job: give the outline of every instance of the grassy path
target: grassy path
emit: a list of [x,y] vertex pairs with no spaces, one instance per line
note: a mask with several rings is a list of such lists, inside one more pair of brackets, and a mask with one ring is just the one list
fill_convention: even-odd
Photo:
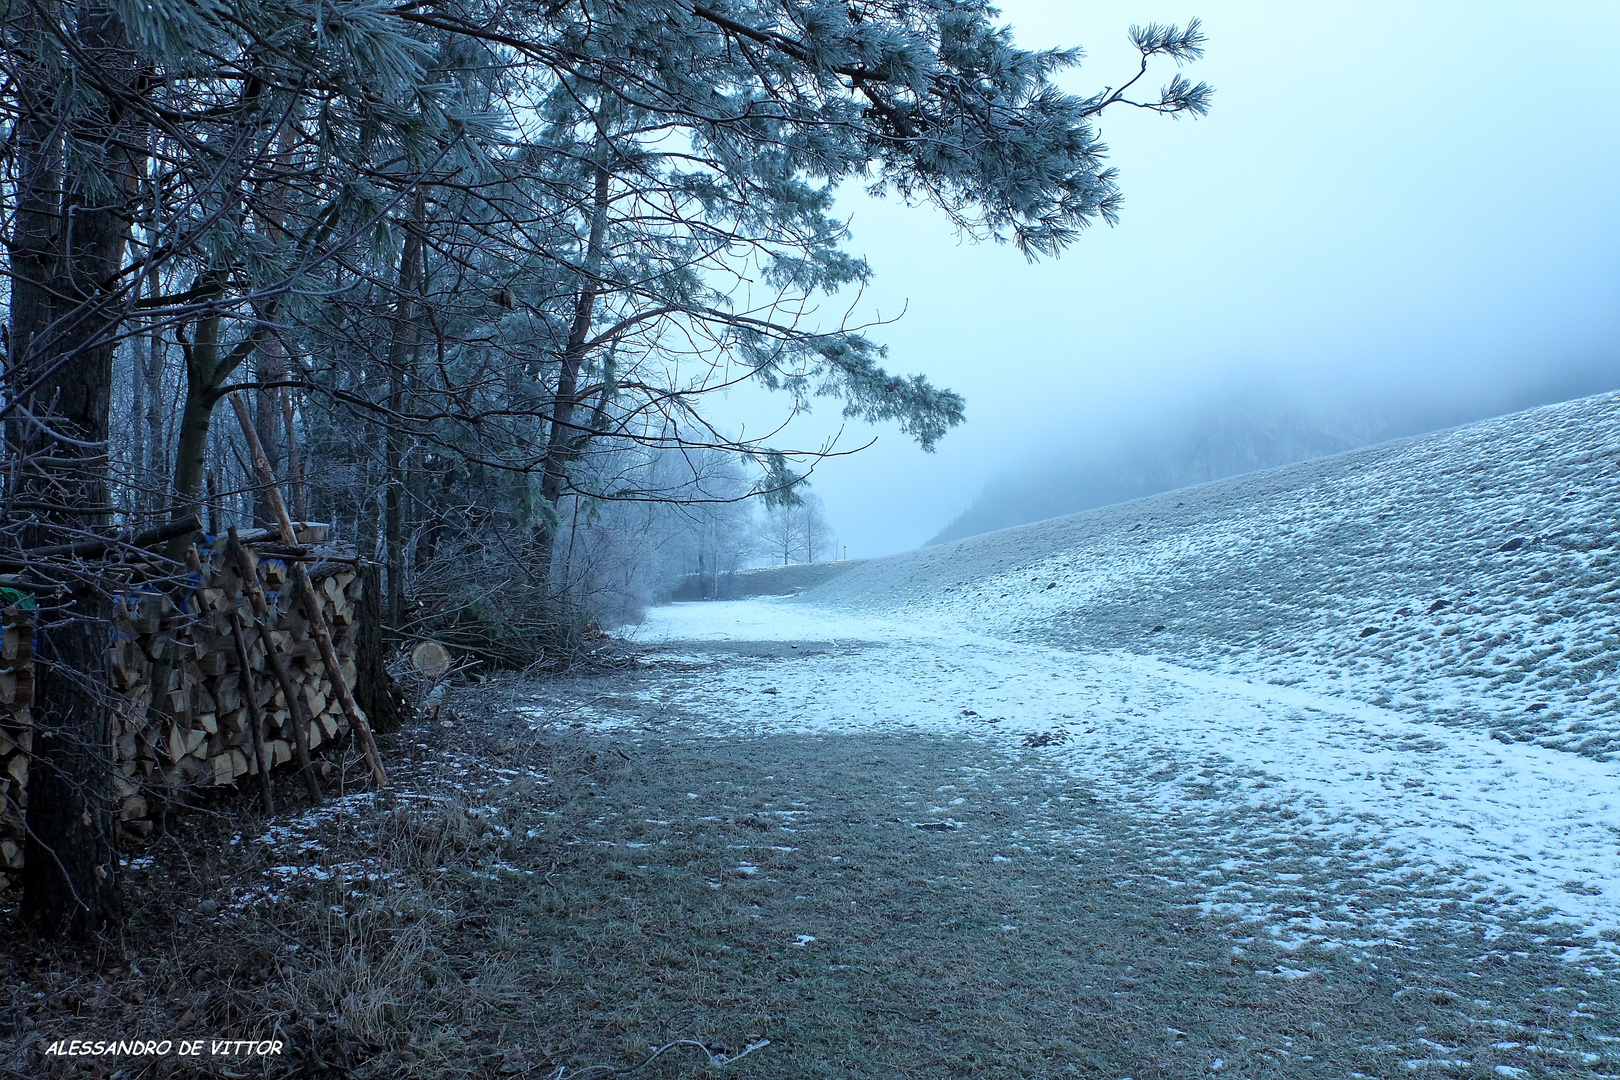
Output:
[[[1146,819],[1097,797],[1038,750],[999,753],[977,739],[909,734],[795,734],[719,737],[645,705],[658,695],[615,696],[578,687],[600,716],[640,707],[641,730],[591,738],[602,772],[558,785],[574,835],[555,877],[565,899],[537,935],[553,942],[558,993],[596,1011],[568,1042],[576,1061],[610,1038],[625,1060],[663,1040],[697,1036],[734,1051],[762,1037],[773,1044],[734,1066],[739,1075],[766,1077],[992,1076],[1019,1077],[1394,1076],[1430,1069],[1447,1076],[1620,1074],[1613,983],[1560,962],[1530,941],[1543,927],[1485,935],[1417,928],[1399,941],[1372,937],[1357,948],[1286,947],[1241,921],[1198,913],[1206,889],[1188,868],[1175,821]],[[1257,875],[1291,877],[1302,905],[1344,883],[1311,880],[1329,871],[1297,853],[1209,852],[1210,865],[1244,854]]]

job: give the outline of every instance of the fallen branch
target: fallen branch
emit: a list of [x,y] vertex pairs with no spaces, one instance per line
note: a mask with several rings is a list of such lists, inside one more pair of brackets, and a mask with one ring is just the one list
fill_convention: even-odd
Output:
[[636,1065],[620,1067],[595,1065],[571,1072],[560,1066],[549,1076],[549,1080],[584,1080],[588,1077],[600,1077],[625,1075],[641,1070],[668,1051],[679,1048],[696,1048],[705,1055],[710,1066],[716,1068],[726,1067],[756,1051],[770,1045],[770,1039],[761,1039],[748,1045],[743,1051],[733,1056],[713,1053],[705,1044],[695,1040],[677,1040],[659,1047],[647,1058]]
[[99,538],[68,544],[47,546],[0,553],[0,566],[13,567],[25,567],[44,559],[64,557],[96,557],[115,547],[142,549],[149,548],[177,537],[201,531],[201,522],[197,516],[193,515],[126,537]]

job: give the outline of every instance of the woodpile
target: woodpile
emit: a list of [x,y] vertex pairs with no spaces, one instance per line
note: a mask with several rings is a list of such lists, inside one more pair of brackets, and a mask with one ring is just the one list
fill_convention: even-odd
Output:
[[[301,547],[292,550],[272,542],[263,530],[244,531],[238,539],[260,588],[269,631],[266,636],[226,536],[194,551],[190,578],[179,591],[135,584],[115,602],[108,672],[115,721],[112,747],[121,831],[128,837],[150,834],[155,801],[181,788],[238,784],[260,772],[256,743],[273,768],[298,763],[300,734],[315,753],[347,735],[351,727],[303,607],[292,587],[292,561],[300,561],[317,594],[346,687],[356,684],[357,619],[365,577],[352,549],[328,542],[325,525],[295,525]],[[16,606],[5,609],[0,647],[0,843],[0,888],[6,884],[5,871],[20,868],[31,732],[33,623],[30,613]],[[296,700],[288,701],[266,650],[266,637],[273,643]],[[153,695],[154,672],[166,674],[161,692]],[[254,715],[263,723],[262,738],[255,740]],[[233,626],[241,627],[240,650]]]
[[3,795],[3,807],[0,811],[0,888],[6,883],[5,872],[20,869],[23,857],[23,814],[29,754],[32,748],[31,706],[33,695],[33,621],[30,613],[19,608],[11,608],[0,632],[0,791]]

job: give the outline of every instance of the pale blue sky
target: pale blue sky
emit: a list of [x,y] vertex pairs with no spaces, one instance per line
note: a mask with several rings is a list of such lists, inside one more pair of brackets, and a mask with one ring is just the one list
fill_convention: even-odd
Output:
[[[1620,38],[1620,3],[1196,3],[1176,8],[1159,1],[1078,3],[1008,2],[1003,12],[1025,46],[1083,45],[1090,59],[1074,77],[1076,90],[1118,82],[1133,66],[1128,24],[1203,17],[1209,55],[1186,72],[1217,87],[1209,118],[1176,122],[1145,113],[1109,113],[1102,122],[1127,197],[1120,226],[1095,228],[1061,259],[1030,266],[1010,249],[960,243],[937,213],[847,195],[856,251],[868,256],[878,274],[861,310],[906,318],[879,331],[897,371],[920,371],[967,396],[969,421],[928,456],[890,429],[863,455],[821,465],[814,483],[852,557],[897,551],[922,543],[964,508],[993,473],[1151,399],[1236,371],[1274,371],[1328,390],[1372,382],[1412,388],[1512,380],[1543,366],[1620,355],[1620,207],[1615,199],[1620,156],[1611,44]],[[831,402],[793,428],[802,444],[839,424]]]

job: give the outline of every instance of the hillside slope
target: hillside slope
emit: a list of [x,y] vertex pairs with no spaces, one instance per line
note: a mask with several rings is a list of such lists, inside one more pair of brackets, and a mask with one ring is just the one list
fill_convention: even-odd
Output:
[[1477,421],[1620,389],[1620,360],[1542,370],[1539,374],[1422,389],[1416,387],[1291,385],[1259,376],[1186,389],[1189,396],[1125,405],[1101,415],[1077,415],[1073,431],[1057,436],[1036,455],[1010,465],[989,480],[970,505],[927,543],[936,544],[1258,471],[1290,465],[1398,439],[1434,433]]
[[1012,635],[1083,651],[1120,650],[1332,693],[1426,717],[1439,724],[1482,728],[1501,741],[1533,742],[1607,760],[1620,747],[1620,396],[1610,393],[1260,473],[1255,473],[868,562],[804,597],[873,613],[899,610],[994,635]]
[[1334,414],[1267,399],[1256,401],[1229,394],[1200,408],[1168,416],[1145,417],[1113,438],[1036,465],[1028,465],[992,479],[968,507],[927,543],[932,545],[1271,468],[1329,456],[1403,436],[1450,426],[1457,421],[1412,425],[1384,417],[1347,410]]

